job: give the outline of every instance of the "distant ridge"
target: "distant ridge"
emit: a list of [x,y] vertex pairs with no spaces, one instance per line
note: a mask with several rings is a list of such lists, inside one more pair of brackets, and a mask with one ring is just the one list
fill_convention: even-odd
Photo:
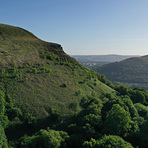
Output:
[[120,55],[114,54],[111,54],[107,55],[71,55],[71,57],[75,58],[77,61],[82,62],[104,62],[109,63],[113,62],[120,61],[127,59],[131,57],[138,57],[138,55]]
[[133,57],[119,62],[116,62],[104,65],[102,67],[98,67],[97,70],[100,74],[101,73],[105,74],[107,78],[111,81],[116,82],[120,82],[136,84],[142,84],[147,85],[148,81],[148,55],[144,55],[146,56],[137,57]]

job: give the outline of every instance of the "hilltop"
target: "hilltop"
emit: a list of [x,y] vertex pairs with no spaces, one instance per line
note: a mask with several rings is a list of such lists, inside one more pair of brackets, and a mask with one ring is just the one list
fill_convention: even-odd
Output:
[[0,61],[0,65],[5,66],[13,63],[24,64],[29,62],[36,63],[40,63],[43,61],[40,57],[44,55],[40,55],[46,52],[51,52],[63,58],[68,58],[68,54],[67,56],[62,49],[61,45],[53,43],[49,43],[41,40],[31,33],[25,30],[18,27],[15,27],[7,25],[0,24],[0,56],[1,60]]
[[107,64],[101,67],[98,67],[97,70],[100,74],[101,73],[105,74],[108,79],[113,82],[115,82],[130,83],[134,85],[135,84],[143,86],[147,84],[148,82],[148,55],[144,55],[146,56],[139,57],[135,57],[124,60],[119,62],[115,62],[113,63]]

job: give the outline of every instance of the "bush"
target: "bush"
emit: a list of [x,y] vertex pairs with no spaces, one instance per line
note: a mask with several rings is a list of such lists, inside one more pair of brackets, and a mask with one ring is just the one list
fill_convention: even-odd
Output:
[[0,115],[4,115],[5,111],[5,95],[1,90],[0,92]]
[[6,111],[6,112],[8,116],[9,120],[12,120],[16,117],[18,117],[22,116],[22,113],[20,109],[18,108],[11,108]]
[[127,136],[130,132],[132,133],[133,131],[133,133],[137,131],[138,131],[138,127],[137,122],[133,122],[131,119],[129,112],[125,111],[124,108],[123,108],[118,104],[114,104],[112,107],[112,108],[107,115],[106,120],[104,123],[104,133],[109,134],[113,134],[118,135],[123,137]]
[[74,102],[69,105],[69,107],[72,111],[76,113],[77,112],[79,111],[79,103],[76,99]]
[[60,117],[60,113],[57,111],[59,110],[57,110],[53,108],[52,108],[50,112],[50,120],[53,122],[59,121]]
[[28,147],[33,148],[44,148],[42,147],[47,148],[53,148],[66,147],[66,142],[65,142],[69,137],[67,133],[62,131],[58,131],[47,129],[49,130],[44,130],[42,129],[34,135],[29,137],[30,136],[24,136],[24,137],[20,139],[20,143],[19,144],[20,148]]
[[0,123],[0,147],[3,148],[8,148],[7,141],[4,129],[1,125]]
[[26,115],[25,113],[24,119],[24,123],[30,126],[34,126],[36,122],[36,119],[32,114],[28,113]]
[[148,107],[140,103],[138,103],[134,104],[134,105],[138,112],[140,116],[144,117],[145,119],[146,117],[146,116],[148,113]]
[[133,148],[133,146],[129,143],[123,140],[121,137],[112,135],[107,136],[105,135],[102,139],[98,140],[96,140],[92,138],[91,139],[89,142],[87,141],[84,142],[83,145],[85,148]]

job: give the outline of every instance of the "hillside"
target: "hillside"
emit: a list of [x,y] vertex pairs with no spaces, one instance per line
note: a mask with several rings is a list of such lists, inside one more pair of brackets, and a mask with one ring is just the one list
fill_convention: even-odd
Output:
[[[132,89],[119,83],[115,84],[110,83],[105,76],[90,70],[81,65],[74,59],[67,55],[59,44],[51,43],[42,41],[26,30],[16,27],[0,24],[0,65],[1,63],[0,72],[0,147],[7,148],[62,148],[94,148],[99,147],[103,148],[114,147],[128,148],[139,147],[148,147],[147,140],[148,131],[147,129],[148,121],[147,117],[148,111],[148,93],[146,90],[139,88]],[[146,61],[147,57],[143,59]]]
[[148,57],[146,54],[146,56],[130,58],[119,62],[115,62],[113,63],[107,64],[101,67],[102,68],[98,67],[97,70],[100,74],[101,73],[105,74],[108,79],[113,82],[117,82],[128,83],[135,84],[143,86],[147,84],[148,82]]
[[[66,54],[64,52],[62,48],[59,44],[45,42],[41,40],[36,37],[31,33],[23,29],[16,27],[0,24],[0,63],[1,67],[0,71],[1,79],[0,83],[1,85],[1,90],[11,95],[13,99],[15,105],[21,108],[25,112],[26,110],[39,117],[48,116],[50,108],[56,108],[65,115],[70,113],[69,106],[72,101],[75,100],[79,101],[83,94],[90,94],[94,91],[99,92],[105,90],[109,92],[113,91],[112,89],[102,83],[98,79],[99,75],[95,74],[87,69],[78,64],[75,60],[71,58]],[[76,95],[77,91],[82,95]],[[94,83],[100,87],[93,86]],[[92,79],[90,75],[95,75]]]

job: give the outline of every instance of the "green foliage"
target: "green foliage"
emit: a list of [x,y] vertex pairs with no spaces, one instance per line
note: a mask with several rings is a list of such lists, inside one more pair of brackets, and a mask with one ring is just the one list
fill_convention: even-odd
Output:
[[60,114],[58,110],[53,108],[52,108],[50,112],[50,120],[53,122],[59,121],[60,117]]
[[138,117],[139,115],[137,110],[132,101],[129,97],[124,97],[123,102],[124,100],[124,102],[128,108],[131,116],[133,118],[134,117]]
[[83,126],[83,134],[86,136],[84,137],[88,139],[92,137],[93,137],[96,131],[95,130],[95,129],[91,124],[87,123]]
[[146,148],[147,146],[148,148],[148,118],[146,118],[146,122],[142,125],[140,133],[141,138],[142,142],[142,147]]
[[12,120],[16,117],[21,117],[22,115],[22,113],[20,109],[15,107],[14,107],[7,109],[6,113],[10,121],[11,120]]
[[139,127],[141,127],[145,121],[143,117],[135,117],[134,116],[133,121],[136,121]]
[[36,122],[36,117],[31,114],[32,113],[27,113],[26,115],[25,113],[24,119],[24,123],[30,126],[34,126]]
[[98,140],[92,139],[91,137],[91,140],[89,142],[87,141],[84,142],[83,145],[85,148],[96,148],[100,147],[101,148],[110,148],[114,147],[115,148],[120,148],[118,147],[123,148],[133,148],[131,144],[123,140],[121,137],[112,135],[107,136],[105,135],[102,139]]
[[5,128],[6,128],[9,122],[8,117],[4,115],[0,115],[0,125],[4,126],[2,127]]
[[79,90],[75,92],[76,96],[80,95],[81,93],[81,91]]
[[124,102],[124,98],[123,100],[122,97],[115,97],[117,98],[112,97],[104,103],[102,110],[102,112],[104,120],[105,120],[105,118],[107,114],[111,109],[114,104],[118,104],[125,109],[125,110],[129,112],[129,109]]
[[110,81],[106,78],[104,74],[100,75],[102,76],[98,76],[98,78],[99,80],[107,85],[111,86],[111,85]]
[[41,56],[43,59],[55,60],[58,59],[58,56],[56,55],[52,52],[46,51],[42,51]]
[[22,115],[22,113],[20,109],[16,107],[14,107],[11,96],[8,94],[6,94],[5,101],[6,99],[5,108],[6,106],[5,114],[8,116],[9,120],[13,120],[15,117],[21,117]]
[[37,74],[37,69],[36,68],[32,68],[32,73]]
[[112,107],[112,108],[107,115],[106,119],[104,123],[104,129],[103,129],[105,133],[118,135],[121,136],[125,137],[126,136],[131,132],[135,132],[138,131],[138,127],[137,122],[135,122],[131,121],[130,116],[130,114],[126,111],[118,104],[114,104]]
[[40,148],[44,147],[45,148],[54,148],[65,147],[66,145],[65,141],[69,138],[68,134],[65,132],[61,131],[49,130],[51,129],[45,130],[42,129],[34,135],[30,137],[28,136],[23,136],[25,137],[21,138],[20,143],[20,147],[27,147],[36,148],[36,147]]
[[145,119],[146,117],[146,116],[148,113],[148,107],[140,103],[138,103],[134,104],[134,105],[138,112],[140,116],[144,117]]
[[8,94],[7,93],[5,98],[6,102],[6,105],[5,103],[6,107],[7,108],[12,108],[13,106],[12,99],[10,95]]
[[128,95],[128,87],[127,86],[118,84],[119,85],[116,85],[115,89],[122,95]]
[[88,107],[90,101],[88,97],[86,96],[84,96],[81,100],[80,105],[84,108]]
[[146,99],[144,93],[141,91],[137,90],[133,90],[130,94],[131,94],[131,98],[134,103],[140,103],[145,104],[146,103]]
[[0,123],[0,148],[8,148],[8,146],[6,137],[4,129],[1,125]]
[[103,122],[102,123],[102,119],[101,116],[93,114],[88,114],[90,115],[86,115],[84,118],[84,122],[87,123],[88,123],[94,127],[98,129],[99,128],[101,127]]
[[83,97],[80,103],[81,106],[85,108],[87,108],[88,111],[93,114],[101,114],[101,110],[103,106],[101,99],[93,97],[85,97],[87,96]]
[[5,95],[1,90],[0,92],[0,115],[4,115],[5,111]]
[[74,102],[70,104],[69,107],[74,113],[76,113],[80,110],[79,103],[76,99],[75,101],[72,101]]

